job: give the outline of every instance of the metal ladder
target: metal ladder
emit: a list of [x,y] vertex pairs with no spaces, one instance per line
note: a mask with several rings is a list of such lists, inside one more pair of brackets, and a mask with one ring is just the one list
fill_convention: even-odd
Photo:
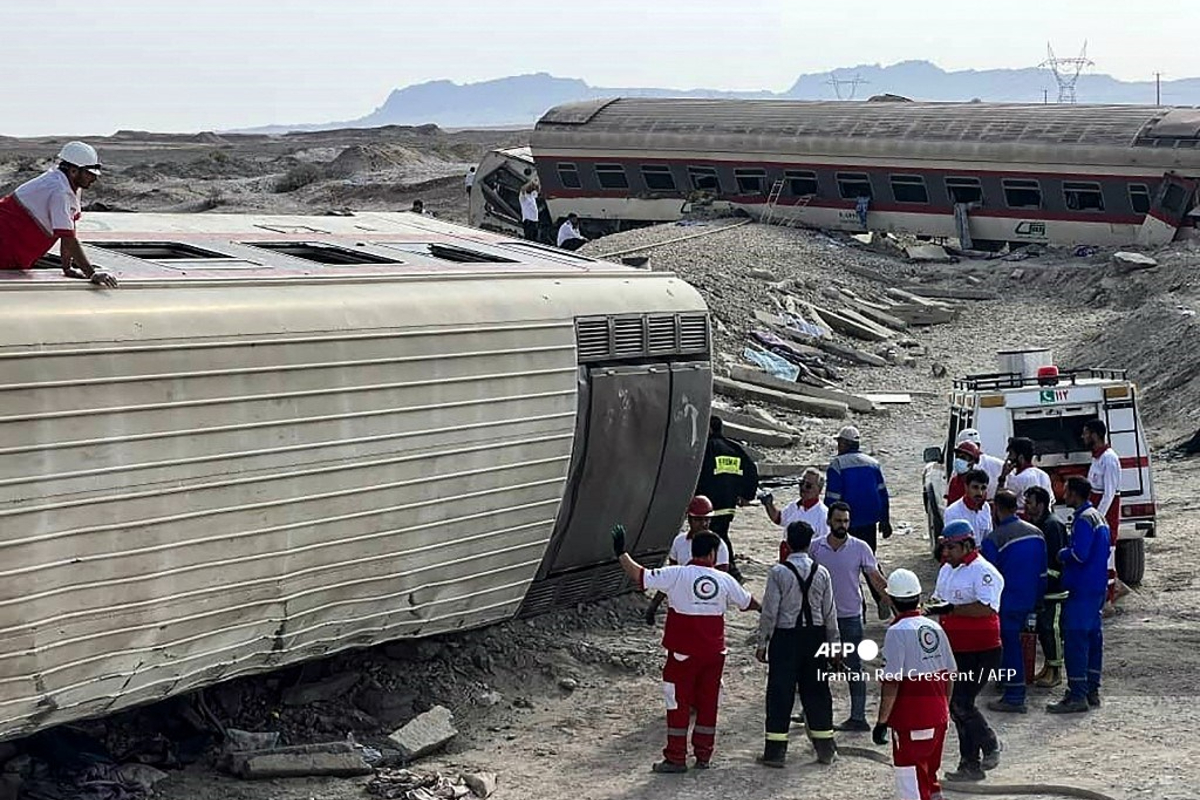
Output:
[[[786,185],[786,179],[780,179],[774,182],[767,198],[765,210],[761,220],[763,224],[779,224],[785,227],[793,227],[800,222],[798,215],[794,214],[788,217],[781,222],[776,223],[778,204],[780,198]],[[793,206],[796,210],[806,207],[817,195],[809,194],[799,198]]]

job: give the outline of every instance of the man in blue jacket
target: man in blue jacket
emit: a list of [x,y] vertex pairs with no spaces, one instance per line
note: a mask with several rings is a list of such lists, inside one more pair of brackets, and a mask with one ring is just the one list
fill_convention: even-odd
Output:
[[1001,673],[1004,677],[1004,696],[989,703],[989,709],[1001,712],[1026,713],[1026,688],[1021,636],[1029,618],[1040,604],[1044,594],[1047,577],[1047,554],[1045,540],[1040,529],[1017,516],[1017,497],[1011,490],[999,490],[993,500],[997,523],[982,542],[981,551],[984,558],[995,566],[1005,580],[999,610],[1002,648]]
[[1059,551],[1062,568],[1062,588],[1070,592],[1063,604],[1064,651],[1068,688],[1063,700],[1047,705],[1047,711],[1054,714],[1085,712],[1100,705],[1099,689],[1102,663],[1102,640],[1101,615],[1107,591],[1110,539],[1107,521],[1089,501],[1093,489],[1087,479],[1076,476],[1068,479],[1065,492],[1065,503],[1074,510],[1074,517],[1068,546]]
[[[853,523],[849,533],[867,543],[873,553],[877,551],[877,533],[886,539],[892,535],[889,494],[880,465],[875,459],[860,451],[860,433],[854,426],[845,426],[836,435],[837,453],[827,467],[825,506],[841,501],[850,506]],[[879,619],[884,620],[890,618],[890,610],[873,585],[868,581],[868,588],[877,605]]]

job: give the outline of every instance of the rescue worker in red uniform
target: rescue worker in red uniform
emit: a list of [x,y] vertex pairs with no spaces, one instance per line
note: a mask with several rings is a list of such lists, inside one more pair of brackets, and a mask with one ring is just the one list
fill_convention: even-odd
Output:
[[60,243],[62,272],[68,277],[85,278],[98,285],[113,287],[117,285],[116,279],[107,272],[93,268],[76,237],[76,224],[81,215],[81,191],[91,186],[100,175],[101,167],[99,156],[93,147],[78,141],[66,143],[59,153],[57,167],[21,185],[11,194],[0,199],[0,269],[28,270],[56,244]]
[[667,711],[667,745],[663,751],[664,760],[653,764],[653,771],[661,773],[686,773],[689,727],[696,769],[708,769],[714,751],[720,687],[725,658],[724,615],[729,606],[745,611],[761,609],[759,603],[728,573],[717,570],[714,565],[720,539],[711,533],[701,533],[692,539],[692,560],[687,564],[647,570],[626,553],[625,528],[618,524],[612,528],[613,549],[625,573],[642,589],[656,589],[667,593],[669,604],[662,645],[668,651],[663,673],[663,688]]
[[947,635],[939,624],[921,613],[921,585],[917,576],[909,570],[897,569],[888,577],[887,592],[897,613],[886,632],[882,650],[881,697],[878,720],[873,730],[873,742],[882,745],[887,744],[890,727],[897,800],[929,800],[942,797],[937,774],[941,764],[944,741],[949,721],[949,700],[957,667]]

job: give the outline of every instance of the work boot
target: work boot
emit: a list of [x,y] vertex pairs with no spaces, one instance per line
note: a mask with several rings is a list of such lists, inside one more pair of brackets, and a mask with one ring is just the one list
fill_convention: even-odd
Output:
[[652,771],[656,773],[664,774],[670,774],[685,773],[688,769],[686,763],[681,763],[673,762],[665,759],[652,765]]
[[1047,673],[1051,667],[1047,664],[1043,664],[1040,670],[1035,673],[1032,679],[1035,683],[1039,680],[1043,678]]
[[706,770],[710,769],[711,765],[710,761],[702,761],[697,759],[694,764],[694,768],[700,770]]
[[990,710],[1005,713],[1016,713],[1023,714],[1027,713],[1027,706],[1023,703],[1019,704],[1011,703],[1002,698],[990,701],[987,706]]
[[818,762],[825,765],[833,764],[837,757],[837,751],[835,742],[832,738],[812,739],[817,756]]
[[969,762],[961,761],[955,771],[945,773],[944,779],[948,781],[955,782],[981,781],[985,779],[986,775],[981,765],[976,762]]
[[1088,692],[1086,699],[1087,705],[1092,708],[1097,708],[1101,706],[1101,699],[1098,691],[1099,690]]
[[1035,681],[1035,686],[1039,688],[1047,689],[1056,687],[1062,684],[1061,668],[1053,666],[1047,666]]
[[1002,749],[1000,742],[997,740],[996,747],[992,750],[983,752],[980,766],[986,772],[994,769],[999,766],[1000,760],[1000,753]]
[[834,730],[842,732],[870,732],[872,727],[866,720],[857,720],[853,718],[849,718],[835,725]]
[[782,768],[785,766],[787,747],[787,741],[775,741],[769,740],[765,742],[763,754],[757,758],[757,762],[767,767],[776,768]]
[[1053,714],[1061,714],[1087,712],[1089,709],[1089,705],[1085,699],[1079,698],[1074,698],[1068,693],[1063,699],[1055,703],[1048,704],[1046,708],[1047,712]]

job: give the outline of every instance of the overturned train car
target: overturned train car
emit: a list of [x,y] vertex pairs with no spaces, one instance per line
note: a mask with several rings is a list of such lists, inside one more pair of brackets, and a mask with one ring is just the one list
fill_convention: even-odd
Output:
[[622,520],[639,558],[665,553],[695,484],[704,445],[711,390],[708,317],[700,294],[673,275],[632,270],[412,215],[378,213],[345,217],[95,214],[84,217],[81,237],[93,263],[117,273],[122,288],[106,292],[63,277],[55,265],[0,277],[0,739],[350,648],[474,627],[616,594],[628,587],[611,556],[607,527]]
[[1161,244],[1198,233],[1197,184],[1200,177],[1200,108],[963,103],[835,102],[622,98],[552,107],[538,122],[532,136],[532,155],[552,218],[578,213],[593,233],[678,219],[692,204],[701,203],[779,222],[847,231],[873,230],[962,239],[981,248],[1013,243]]

